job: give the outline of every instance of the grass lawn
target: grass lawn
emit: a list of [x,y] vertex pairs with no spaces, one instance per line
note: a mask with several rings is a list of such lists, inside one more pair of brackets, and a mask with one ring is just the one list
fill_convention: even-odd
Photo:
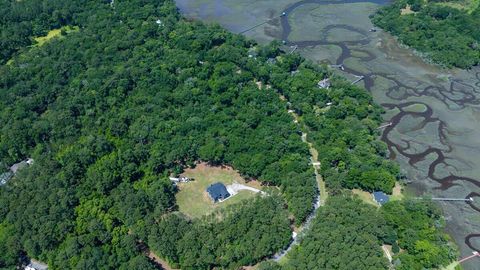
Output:
[[243,190],[239,192],[239,193],[223,202],[213,203],[206,193],[206,189],[210,184],[218,182],[228,185],[236,182],[240,184],[244,184],[256,188],[261,189],[260,183],[256,181],[252,181],[248,183],[240,176],[238,172],[229,167],[213,167],[202,163],[197,165],[194,169],[186,169],[182,176],[193,178],[195,180],[188,183],[182,183],[178,185],[179,191],[176,195],[177,203],[181,212],[192,218],[198,218],[212,212],[217,209],[223,208],[229,205],[234,204],[246,199],[250,199],[257,195],[254,192]]
[[[36,42],[36,43],[27,47],[38,47],[43,45],[50,40],[57,37],[62,37],[62,31],[63,29],[66,33],[70,33],[75,32],[79,30],[79,26],[66,26],[58,29],[54,29],[49,31],[46,36],[37,37],[33,37]],[[14,62],[14,58],[10,59],[6,62],[6,65],[10,65]]]
[[[359,196],[360,199],[366,203],[379,207],[379,205],[375,202],[371,193],[358,189],[353,189],[352,192],[353,193]],[[403,192],[401,184],[398,182],[396,182],[392,192],[392,195],[389,195],[389,200],[391,201],[395,201],[402,200],[405,195],[401,192]]]
[[364,191],[363,191],[359,189],[354,189],[353,188],[352,193],[358,195],[361,200],[368,204],[375,205],[373,206],[379,207],[379,205],[374,201],[371,193]]
[[68,33],[71,32],[78,31],[80,27],[76,26],[72,27],[68,26],[66,26],[59,29],[54,29],[49,31],[46,36],[38,37],[37,37],[33,39],[37,42],[36,46],[42,46],[46,42],[52,39],[53,38],[62,36],[61,35],[61,31],[64,30]]

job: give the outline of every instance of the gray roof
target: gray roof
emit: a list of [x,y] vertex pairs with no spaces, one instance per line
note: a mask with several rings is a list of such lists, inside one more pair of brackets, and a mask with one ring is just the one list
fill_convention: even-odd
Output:
[[48,265],[39,261],[33,260],[33,258],[30,262],[30,264],[28,266],[37,270],[46,270],[48,269]]
[[23,168],[27,166],[29,164],[25,161],[21,161],[21,162],[15,164],[10,167],[10,170],[14,173],[16,173],[18,170]]
[[383,192],[379,191],[377,191],[373,193],[373,194],[375,201],[381,205],[382,205],[388,202],[389,200],[389,196]]
[[218,183],[211,184],[207,189],[206,191],[208,192],[212,200],[216,202],[216,201],[225,199],[229,197],[230,195],[226,188],[224,184],[218,182]]
[[34,160],[30,158],[28,158],[25,160],[12,165],[10,168],[11,172],[15,173],[13,174],[17,173],[17,171],[29,165],[32,165],[34,162]]

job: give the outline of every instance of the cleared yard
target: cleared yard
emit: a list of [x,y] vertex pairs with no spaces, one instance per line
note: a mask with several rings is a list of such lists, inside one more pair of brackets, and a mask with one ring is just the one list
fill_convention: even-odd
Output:
[[206,188],[211,184],[218,182],[228,185],[235,183],[241,184],[258,189],[262,189],[260,183],[256,181],[251,181],[247,183],[240,175],[237,171],[230,167],[216,167],[210,166],[202,162],[192,169],[186,169],[182,175],[190,178],[194,178],[194,181],[178,184],[179,190],[176,196],[177,203],[181,212],[192,218],[198,218],[207,214],[212,213],[215,209],[223,208],[229,205],[234,204],[246,199],[250,199],[257,195],[256,193],[248,190],[241,190],[234,196],[222,202],[213,203],[206,193]]
[[[358,195],[361,200],[369,204],[375,205],[375,206],[379,207],[379,205],[375,202],[371,193],[358,189],[354,189],[353,188],[352,193]],[[392,195],[389,195],[390,202],[391,201],[395,201],[402,200],[404,197],[402,185],[398,182],[396,182],[394,189],[393,187]]]
[[373,205],[378,207],[378,204],[374,201],[371,193],[364,191],[363,191],[359,189],[354,189],[353,188],[352,193],[358,195],[360,199],[366,203]]

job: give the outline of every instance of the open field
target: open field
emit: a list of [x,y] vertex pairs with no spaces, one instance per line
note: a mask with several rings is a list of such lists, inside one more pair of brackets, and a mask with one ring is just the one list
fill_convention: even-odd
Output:
[[198,218],[207,214],[211,213],[215,210],[234,204],[246,199],[250,199],[257,195],[253,192],[244,190],[239,191],[239,193],[223,202],[213,203],[205,191],[208,186],[213,183],[220,182],[226,185],[234,184],[234,182],[246,185],[254,188],[261,189],[260,183],[256,181],[251,181],[247,183],[239,174],[239,173],[230,167],[212,167],[202,162],[192,169],[186,169],[182,175],[190,178],[194,178],[195,180],[188,183],[181,183],[178,185],[179,191],[176,196],[178,206],[181,212],[192,218]]

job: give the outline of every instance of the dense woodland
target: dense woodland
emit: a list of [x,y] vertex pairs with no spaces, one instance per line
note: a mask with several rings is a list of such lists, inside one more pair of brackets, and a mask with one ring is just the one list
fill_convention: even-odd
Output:
[[[186,269],[235,268],[260,262],[289,244],[292,224],[300,225],[312,209],[317,190],[307,147],[301,140],[301,131],[286,110],[293,109],[299,114],[310,140],[321,153],[322,170],[332,195],[338,194],[320,214],[311,232],[320,233],[325,226],[335,227],[334,223],[324,224],[321,219],[343,204],[352,206],[336,214],[343,224],[350,223],[355,212],[384,217],[384,222],[398,237],[398,245],[406,251],[398,256],[402,260],[418,263],[417,258],[447,240],[431,223],[441,217],[430,215],[430,207],[412,213],[412,219],[426,220],[411,232],[393,213],[399,208],[409,214],[413,209],[392,203],[389,217],[342,195],[344,188],[391,191],[398,174],[398,167],[386,159],[386,147],[376,139],[381,110],[365,90],[351,85],[339,78],[332,78],[333,87],[319,90],[316,82],[330,75],[326,68],[310,64],[297,55],[284,55],[277,43],[261,46],[214,25],[207,25],[182,19],[172,1],[146,0],[118,1],[112,6],[106,1],[70,1],[64,4],[56,1],[3,1],[2,12],[9,8],[20,10],[32,4],[31,14],[12,13],[2,21],[2,31],[9,31],[18,23],[36,31],[17,32],[2,55],[4,65],[0,66],[0,166],[5,168],[30,156],[36,161],[0,188],[0,269],[14,269],[29,257],[48,262],[50,269],[153,269],[154,265],[144,255],[146,246],[171,264]],[[178,173],[198,161],[231,165],[247,178],[255,178],[267,185],[279,187],[280,191],[199,219],[190,220],[177,211],[174,188],[167,177],[172,173]],[[372,255],[372,264],[382,267],[386,264],[378,255],[380,242],[387,242],[384,229],[372,233],[357,223],[346,226],[374,242],[358,243],[358,249]],[[29,47],[33,37],[64,25],[78,26],[79,31],[66,32],[41,46]],[[417,244],[404,239],[426,240],[426,227],[443,241],[429,243],[426,249],[415,249]],[[315,249],[296,250],[293,258],[300,262]],[[60,21],[41,19],[50,14],[59,14]],[[256,57],[248,57],[252,50],[256,50]],[[418,238],[411,238],[411,233],[419,233]]]
[[[449,1],[400,0],[396,0],[390,5],[380,9],[373,17],[373,22],[378,26],[398,37],[401,42],[423,53],[426,57],[434,62],[450,67],[468,68],[480,64],[480,6],[474,4],[472,7],[454,8],[445,4],[455,4],[458,2],[457,6],[462,7],[466,1],[457,0]],[[406,8],[408,4],[411,11],[406,13],[402,14],[401,10]],[[475,3],[479,2],[476,0],[471,0]]]
[[[352,85],[342,78],[332,77],[333,87],[328,89],[319,89],[317,85],[319,73],[325,76],[330,76],[325,69],[308,63],[296,64],[301,62],[299,56],[289,55],[282,64],[272,68],[269,82],[283,95],[291,102],[291,106],[301,117],[306,126],[309,137],[320,154],[321,168],[322,174],[330,190],[334,192],[342,188],[358,188],[369,191],[381,190],[390,193],[399,175],[398,165],[386,159],[386,145],[377,139],[377,128],[382,121],[381,117],[382,109],[374,103],[369,93],[363,89]],[[291,73],[281,72],[287,68],[291,71]],[[327,103],[332,103],[328,107]]]
[[439,210],[429,202],[412,201],[408,200],[404,201],[389,202],[378,211],[375,207],[364,203],[357,198],[352,198],[351,194],[345,193],[329,199],[324,207],[320,208],[318,215],[314,221],[311,228],[300,243],[288,256],[284,263],[280,265],[270,262],[261,263],[260,270],[327,269],[388,269],[388,262],[380,248],[382,244],[390,245],[394,254],[393,264],[397,270],[411,270],[434,269],[441,265],[446,265],[457,257],[456,249],[450,244],[445,234],[437,231],[443,227]]

